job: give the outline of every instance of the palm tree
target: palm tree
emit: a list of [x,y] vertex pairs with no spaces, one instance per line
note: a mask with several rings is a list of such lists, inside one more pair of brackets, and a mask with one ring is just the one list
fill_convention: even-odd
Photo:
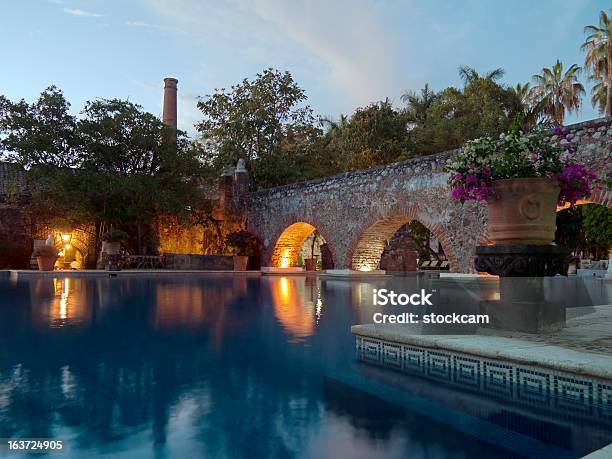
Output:
[[426,83],[423,89],[419,92],[407,91],[401,97],[402,102],[406,103],[406,113],[411,122],[419,122],[424,121],[427,115],[427,111],[434,102],[436,100],[437,94],[428,87],[430,86]]
[[504,76],[505,72],[502,68],[497,68],[488,72],[482,76],[472,67],[463,65],[458,68],[459,75],[464,82],[465,86],[475,81],[482,79],[488,79],[494,81],[498,80]]
[[564,73],[562,64],[558,59],[552,68],[543,68],[541,74],[537,74],[533,76],[533,81],[535,85],[533,89],[533,96],[536,103],[541,104],[545,113],[558,125],[562,125],[565,117],[565,112],[579,111],[581,103],[581,98],[585,93],[583,85],[577,81],[582,68],[575,64],[569,67]]
[[599,112],[608,116],[612,116],[612,15],[608,16],[605,11],[601,10],[599,17],[599,26],[595,25],[590,25],[585,27],[585,33],[589,34],[582,45],[581,50],[586,52],[585,62],[585,66],[590,72],[589,79],[596,82],[592,90],[592,100],[593,106],[598,108]]
[[520,102],[521,106],[520,121],[524,130],[529,131],[542,121],[543,109],[543,104],[537,100],[534,94],[534,88],[530,87],[530,83],[521,84],[520,82],[514,87],[509,87],[508,90],[515,95],[516,99]]

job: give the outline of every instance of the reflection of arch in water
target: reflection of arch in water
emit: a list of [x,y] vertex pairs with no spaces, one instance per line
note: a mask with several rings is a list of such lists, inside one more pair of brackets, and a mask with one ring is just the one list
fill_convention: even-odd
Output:
[[279,323],[285,332],[291,336],[290,342],[298,342],[305,338],[313,335],[315,326],[316,307],[313,301],[303,301],[306,293],[306,285],[304,277],[269,277],[271,295],[275,318]]

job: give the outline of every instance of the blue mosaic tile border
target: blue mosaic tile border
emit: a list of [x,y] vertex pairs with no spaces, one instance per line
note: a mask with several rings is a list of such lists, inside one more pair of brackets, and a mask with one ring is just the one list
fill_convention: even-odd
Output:
[[450,384],[457,387],[499,397],[532,407],[598,420],[608,424],[612,423],[612,382],[581,375],[556,371],[449,351],[392,342],[356,335],[356,347],[358,359],[365,362],[409,373]]

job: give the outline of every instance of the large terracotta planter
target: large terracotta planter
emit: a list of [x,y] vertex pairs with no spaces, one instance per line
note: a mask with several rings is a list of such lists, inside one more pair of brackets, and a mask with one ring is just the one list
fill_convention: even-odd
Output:
[[494,245],[503,245],[526,244],[543,245],[552,243],[555,237],[556,221],[556,208],[560,188],[553,180],[546,178],[520,178],[516,179],[495,180],[492,185],[497,197],[497,199],[488,204],[489,217],[488,221],[489,237]]
[[54,256],[50,257],[46,257],[40,256],[36,258],[39,270],[40,271],[53,271],[57,257]]
[[245,271],[247,270],[248,260],[249,256],[244,256],[234,255],[233,257],[234,267],[234,271]]
[[109,255],[119,255],[121,250],[121,244],[122,243],[113,241],[114,242],[103,241],[102,244],[101,252],[106,254]]
[[317,258],[307,258],[309,259],[304,259],[304,262],[306,271],[316,271],[317,262]]

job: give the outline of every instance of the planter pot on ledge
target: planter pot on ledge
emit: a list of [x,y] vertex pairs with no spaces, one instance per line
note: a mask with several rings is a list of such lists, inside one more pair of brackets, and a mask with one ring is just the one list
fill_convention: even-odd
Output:
[[317,259],[318,258],[307,258],[309,259],[304,259],[304,262],[306,271],[316,271]]
[[39,270],[40,271],[53,271],[55,266],[55,263],[57,259],[58,258],[54,256],[52,257],[46,257],[40,256],[36,258]]
[[234,267],[234,271],[245,271],[247,270],[248,260],[249,256],[244,256],[234,255],[233,257]]
[[560,187],[552,180],[548,178],[519,178],[493,181],[492,187],[498,198],[488,204],[489,220],[489,237],[494,245],[544,245],[552,243],[555,237],[556,221],[556,208]]

